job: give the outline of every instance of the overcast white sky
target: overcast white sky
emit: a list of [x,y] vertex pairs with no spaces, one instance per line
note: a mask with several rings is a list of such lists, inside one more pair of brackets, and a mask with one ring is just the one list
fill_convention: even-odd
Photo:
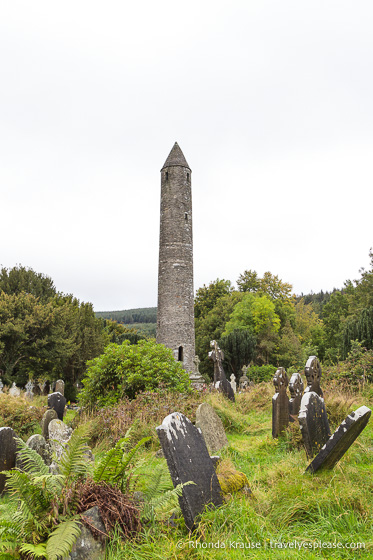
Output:
[[373,244],[372,226],[373,140],[373,3],[369,0],[229,0],[186,0],[100,1],[3,0],[0,5],[0,240],[0,264],[10,268],[20,263],[52,277],[58,290],[92,302],[96,311],[155,306],[157,302],[160,170],[175,141],[179,143],[192,170],[195,289],[219,277],[235,282],[244,269],[255,269],[260,275],[268,270],[293,285],[295,293],[341,288],[345,280],[359,278],[359,267],[369,266],[369,249]]

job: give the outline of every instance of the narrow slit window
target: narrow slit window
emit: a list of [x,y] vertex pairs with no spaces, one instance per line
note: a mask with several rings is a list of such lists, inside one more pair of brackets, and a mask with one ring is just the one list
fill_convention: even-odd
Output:
[[165,175],[166,182],[168,179],[168,173],[166,170]]
[[187,173],[187,180],[189,183],[190,178],[189,173]]
[[183,347],[181,346],[179,346],[178,351],[178,360],[179,362],[183,362]]
[[185,217],[185,221],[188,221],[188,214],[189,213],[185,212],[184,217]]

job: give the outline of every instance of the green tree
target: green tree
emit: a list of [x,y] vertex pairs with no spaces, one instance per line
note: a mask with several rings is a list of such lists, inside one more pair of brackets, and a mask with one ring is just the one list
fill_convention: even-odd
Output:
[[216,304],[219,298],[230,294],[232,291],[231,281],[227,280],[222,280],[218,279],[210,283],[208,287],[205,285],[197,290],[194,305],[195,318],[202,318],[206,316],[209,311],[211,311]]
[[228,374],[233,373],[237,376],[243,366],[250,363],[255,358],[256,346],[256,339],[252,332],[248,330],[237,329],[222,337],[219,341],[219,345],[224,353],[224,365],[225,369]]
[[51,278],[41,273],[37,273],[32,269],[19,265],[9,269],[2,267],[0,273],[0,292],[4,292],[9,295],[18,295],[22,293],[31,294],[40,300],[40,302],[47,302],[57,294],[56,290],[53,282]]
[[264,273],[263,278],[259,278],[257,272],[252,270],[247,270],[238,277],[237,284],[240,292],[250,292],[268,295],[272,299],[276,299],[287,300],[291,298],[292,285],[282,281],[278,276],[268,272]]

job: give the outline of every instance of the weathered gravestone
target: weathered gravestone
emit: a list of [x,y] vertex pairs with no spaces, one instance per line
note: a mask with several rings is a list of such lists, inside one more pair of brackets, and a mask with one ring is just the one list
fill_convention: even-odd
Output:
[[324,399],[314,392],[305,392],[302,398],[298,418],[303,440],[308,458],[314,457],[321,449],[330,437],[330,431],[328,419],[325,406]]
[[63,417],[66,404],[66,399],[62,394],[58,392],[55,392],[48,395],[48,407],[54,409],[57,413],[59,419],[63,421]]
[[220,348],[215,340],[210,342],[210,346],[214,349],[207,356],[213,361],[214,365],[214,386],[220,390],[227,398],[234,402],[235,402],[235,397],[234,392],[229,382],[226,378],[225,373],[223,367],[224,354]]
[[[45,439],[42,435],[38,434],[34,434],[27,440],[26,445],[31,449],[35,450],[41,457],[48,467],[51,463],[51,458],[50,449]],[[18,451],[16,458],[16,467],[22,470],[27,470],[24,460],[22,456],[22,451]]]
[[54,419],[50,421],[48,428],[49,432],[49,440],[52,451],[53,451],[58,459],[60,459],[68,442],[71,437],[73,430],[65,424],[60,419]]
[[[13,469],[15,467],[17,447],[16,446],[16,442],[14,438],[17,436],[13,429],[9,427],[0,427],[0,471],[5,471]],[[6,480],[6,476],[4,474],[0,474],[0,494],[3,492]]]
[[199,357],[196,355],[193,360],[194,366],[194,371],[189,373],[189,377],[190,381],[192,387],[198,390],[202,390],[206,388],[206,383],[199,371],[199,367],[200,361]]
[[13,397],[19,397],[20,395],[20,390],[16,385],[14,381],[12,385],[12,386],[9,391],[9,395]]
[[35,384],[34,389],[33,387],[33,392],[35,396],[40,396],[41,394],[41,389],[39,385],[40,384]]
[[0,393],[4,392],[2,390],[4,386],[0,378]]
[[57,412],[53,409],[48,409],[44,414],[41,421],[41,424],[42,434],[46,441],[47,440],[49,439],[49,423],[54,419],[58,419],[58,417]]
[[316,356],[310,356],[307,361],[304,372],[306,376],[307,382],[307,386],[304,392],[313,392],[317,393],[321,397],[323,397],[323,393],[320,385],[322,372],[320,363]]
[[230,383],[234,393],[238,392],[237,391],[237,388],[236,379],[235,375],[232,373],[230,377]]
[[277,438],[280,434],[284,432],[289,422],[289,400],[287,394],[288,378],[284,368],[280,367],[276,372],[273,379],[273,382],[276,392],[272,399],[272,437]]
[[48,395],[50,392],[50,383],[49,381],[45,381],[41,386],[41,389],[42,395]]
[[56,392],[60,392],[63,396],[64,394],[64,388],[65,384],[63,380],[60,379],[56,381],[54,391]]
[[197,409],[195,426],[201,430],[205,443],[210,454],[218,451],[228,445],[228,440],[221,420],[211,405],[207,403],[202,403]]
[[[102,560],[105,556],[105,542],[103,542],[99,539],[96,539],[92,533],[92,530],[96,532],[100,535],[106,535],[106,530],[101,518],[98,506],[94,506],[81,514],[81,518],[82,522],[80,535],[73,546],[69,556],[68,555],[68,560]],[[86,523],[87,527],[83,524]]]
[[218,506],[223,504],[220,485],[202,435],[198,429],[182,413],[174,412],[166,417],[161,425],[156,428],[157,432],[168,466],[174,486],[191,481],[195,483],[184,487],[179,502],[188,530],[193,530],[198,524],[198,518],[207,505]]
[[29,399],[30,400],[32,400],[34,396],[33,391],[34,385],[32,381],[30,380],[29,380],[26,385],[25,388],[26,394],[25,392],[25,397]]
[[243,366],[242,369],[242,376],[240,377],[239,384],[239,389],[242,390],[246,390],[250,385],[250,381],[247,375],[248,366]]
[[351,412],[331,436],[307,468],[306,472],[314,473],[319,470],[326,469],[332,469],[345,453],[366,426],[371,415],[371,411],[368,407],[362,406],[354,412]]
[[289,403],[289,418],[290,422],[294,422],[296,417],[298,416],[301,401],[303,393],[304,387],[303,381],[299,373],[293,373],[290,379],[289,384],[289,388],[291,396]]

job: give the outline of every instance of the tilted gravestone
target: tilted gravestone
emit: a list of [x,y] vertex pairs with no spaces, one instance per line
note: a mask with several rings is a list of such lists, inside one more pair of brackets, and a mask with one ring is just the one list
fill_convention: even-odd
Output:
[[46,441],[47,440],[49,439],[49,423],[54,419],[58,419],[58,417],[57,412],[53,409],[48,409],[44,414],[41,421],[41,424],[42,434]]
[[57,413],[59,419],[63,421],[63,417],[66,404],[66,399],[62,394],[58,392],[55,392],[48,395],[48,406],[49,408],[53,408]]
[[185,486],[179,499],[180,506],[188,529],[192,530],[198,525],[198,518],[207,505],[218,506],[223,504],[220,485],[205,443],[201,433],[190,421],[187,417],[180,413],[174,412],[166,417],[161,425],[156,428],[157,432],[168,466],[174,486],[191,481],[195,483]]
[[[9,427],[0,427],[0,471],[5,471],[13,469],[15,467],[17,447],[16,446],[16,442],[14,438],[17,436],[13,429]],[[3,492],[6,480],[6,476],[4,474],[0,474],[0,494]]]
[[287,394],[288,378],[284,368],[280,367],[276,372],[273,379],[273,382],[276,392],[272,399],[272,437],[277,438],[280,434],[284,432],[289,422],[289,400]]
[[316,356],[310,356],[307,361],[304,372],[307,380],[307,386],[304,392],[313,392],[317,393],[321,397],[323,397],[323,393],[320,385],[322,372],[320,363]]
[[221,420],[211,405],[207,403],[202,403],[197,409],[195,426],[201,430],[205,443],[210,454],[216,452],[229,445],[227,437]]
[[64,388],[65,384],[63,380],[59,379],[58,381],[57,379],[54,390],[56,392],[60,392],[63,396],[64,394]]
[[289,389],[291,396],[289,403],[289,418],[290,422],[294,422],[296,417],[298,416],[301,401],[303,393],[304,387],[303,381],[299,373],[293,373],[290,379],[289,384]]
[[328,440],[307,468],[306,472],[314,473],[319,470],[326,469],[332,469],[345,453],[366,426],[371,415],[371,411],[367,406],[362,406],[354,412],[350,413]]
[[305,392],[302,398],[298,418],[303,440],[308,458],[314,457],[326,443],[330,436],[330,431],[328,419],[325,406],[324,399],[314,392]]
[[214,349],[208,354],[209,359],[213,360],[214,366],[214,386],[220,390],[227,398],[234,402],[235,402],[235,397],[234,392],[229,382],[226,377],[223,367],[224,353],[219,347],[216,341],[214,340],[210,342],[210,346]]

